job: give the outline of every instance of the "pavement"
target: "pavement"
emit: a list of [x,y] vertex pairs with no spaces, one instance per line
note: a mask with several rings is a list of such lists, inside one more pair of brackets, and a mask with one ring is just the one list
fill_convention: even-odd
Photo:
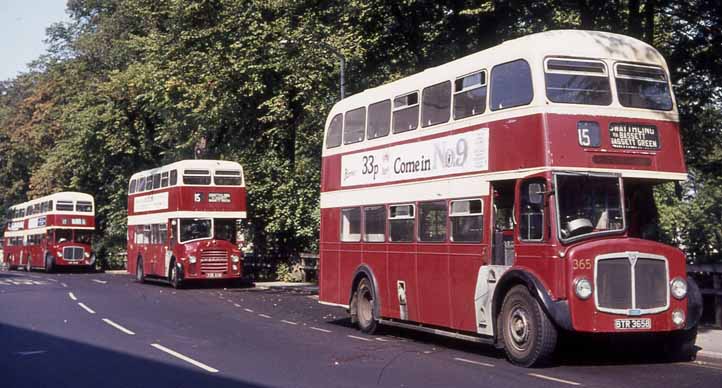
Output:
[[708,357],[722,360],[722,329],[715,328],[708,326],[704,326],[699,328],[696,346],[701,349],[697,351],[698,356]]
[[[15,271],[0,273],[0,383],[3,388],[28,387],[275,387],[485,387],[637,387],[642,386],[719,387],[722,380],[722,361],[711,358],[701,361],[672,364],[653,360],[650,356],[630,357],[627,349],[602,352],[593,347],[579,347],[569,354],[562,352],[556,365],[541,369],[526,369],[513,366],[495,348],[402,329],[384,328],[374,335],[361,334],[350,323],[343,309],[320,305],[310,284],[261,283],[254,288],[216,288],[212,285],[197,284],[180,291],[159,283],[138,284],[128,274],[51,274]],[[700,338],[715,343],[716,332],[702,331]]]

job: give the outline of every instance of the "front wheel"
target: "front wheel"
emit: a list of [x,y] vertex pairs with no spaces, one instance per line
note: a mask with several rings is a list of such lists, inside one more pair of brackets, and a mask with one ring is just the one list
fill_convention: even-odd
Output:
[[52,273],[54,268],[53,267],[53,258],[52,256],[48,254],[45,258],[45,272],[48,273]]
[[359,329],[363,332],[369,334],[373,334],[377,329],[378,325],[378,321],[374,314],[375,291],[369,280],[366,278],[362,278],[357,287],[355,300],[357,317]]
[[181,280],[177,264],[175,262],[171,262],[171,267],[169,273],[169,281],[172,287],[176,289],[178,289],[182,288],[182,280]]
[[537,301],[522,284],[512,288],[505,296],[499,321],[500,339],[501,337],[507,357],[513,363],[523,367],[539,366],[547,364],[551,361],[557,342],[557,330]]
[[140,256],[137,260],[136,271],[136,281],[142,283],[145,281],[142,259]]
[[668,336],[665,346],[665,353],[671,361],[691,361],[695,359],[696,355],[696,348],[695,346],[698,330],[696,326],[693,328],[671,332]]

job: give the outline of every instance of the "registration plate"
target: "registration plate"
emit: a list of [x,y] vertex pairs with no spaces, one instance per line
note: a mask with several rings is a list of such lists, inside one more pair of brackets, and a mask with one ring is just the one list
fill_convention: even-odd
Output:
[[651,319],[647,318],[641,319],[615,319],[615,330],[629,330],[650,329],[652,328],[651,323]]
[[219,278],[223,275],[220,273],[209,273],[205,275],[209,278]]

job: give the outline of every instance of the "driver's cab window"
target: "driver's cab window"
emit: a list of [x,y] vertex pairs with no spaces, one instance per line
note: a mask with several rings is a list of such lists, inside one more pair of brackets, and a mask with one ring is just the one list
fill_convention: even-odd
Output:
[[544,194],[546,186],[544,180],[532,180],[523,182],[520,193],[520,209],[519,232],[520,240],[525,241],[539,241],[543,239],[544,235]]

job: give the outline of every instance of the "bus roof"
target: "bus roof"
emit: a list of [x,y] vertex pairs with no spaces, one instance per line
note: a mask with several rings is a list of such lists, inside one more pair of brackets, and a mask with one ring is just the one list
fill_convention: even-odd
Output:
[[76,192],[72,192],[69,191],[65,192],[60,192],[33,199],[29,201],[19,204],[12,206],[13,209],[19,207],[21,208],[51,200],[56,201],[87,201],[93,203],[94,199],[92,195],[86,193]]
[[232,161],[198,159],[191,159],[187,160],[182,160],[162,166],[138,172],[132,175],[130,180],[136,179],[140,177],[162,172],[173,170],[178,170],[186,168],[218,170],[228,169],[241,171],[241,176],[243,176],[243,171],[242,167],[239,163]]
[[660,66],[668,73],[666,62],[663,57],[655,48],[644,42],[628,36],[606,32],[579,30],[553,30],[533,34],[504,42],[496,46],[489,48],[377,87],[369,89],[340,101],[333,107],[328,117],[329,122],[334,114],[356,108],[383,99],[393,98],[404,93],[418,90],[422,87],[474,72],[484,68],[489,70],[495,65],[522,58],[527,60],[532,64],[539,64],[548,56],[567,56],[580,58],[607,59],[648,64]]

